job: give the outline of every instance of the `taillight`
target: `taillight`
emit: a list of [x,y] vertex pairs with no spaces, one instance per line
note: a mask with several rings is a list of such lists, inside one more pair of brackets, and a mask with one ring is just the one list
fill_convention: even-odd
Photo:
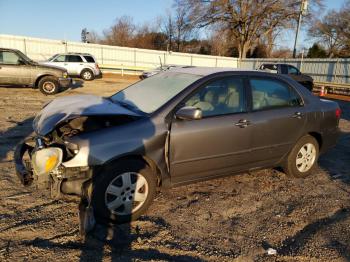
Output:
[[336,118],[339,119],[340,119],[341,115],[341,109],[339,108],[337,108],[335,112]]
[[96,69],[99,69],[99,66],[96,62]]

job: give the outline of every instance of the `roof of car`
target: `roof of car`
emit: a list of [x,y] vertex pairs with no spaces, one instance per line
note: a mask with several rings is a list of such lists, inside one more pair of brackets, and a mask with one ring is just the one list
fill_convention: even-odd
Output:
[[216,73],[225,72],[258,72],[255,70],[249,70],[230,68],[208,67],[202,67],[188,66],[186,67],[176,67],[171,70],[163,72],[165,74],[170,72],[173,73],[181,73],[197,75],[202,76],[208,75]]
[[0,50],[5,51],[20,51],[18,49],[6,48],[4,48],[0,47]]

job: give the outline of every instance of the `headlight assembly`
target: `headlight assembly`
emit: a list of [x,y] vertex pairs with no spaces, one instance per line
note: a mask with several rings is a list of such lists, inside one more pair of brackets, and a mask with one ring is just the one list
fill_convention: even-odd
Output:
[[61,148],[56,147],[48,147],[50,148],[45,148],[37,151],[33,154],[32,159],[33,168],[36,174],[40,175],[48,173],[58,167],[62,162],[63,153]]
[[63,78],[68,78],[68,73],[66,72],[63,73]]

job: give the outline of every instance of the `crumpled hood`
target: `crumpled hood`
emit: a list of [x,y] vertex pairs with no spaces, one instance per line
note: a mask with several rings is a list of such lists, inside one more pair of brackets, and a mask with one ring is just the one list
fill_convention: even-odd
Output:
[[98,96],[90,95],[79,95],[75,96],[68,96],[55,99],[49,103],[38,113],[33,122],[33,130],[39,135],[44,136],[51,132],[59,124],[65,121],[73,119],[77,117],[84,116],[109,115],[121,115],[140,116],[140,115],[106,99]]

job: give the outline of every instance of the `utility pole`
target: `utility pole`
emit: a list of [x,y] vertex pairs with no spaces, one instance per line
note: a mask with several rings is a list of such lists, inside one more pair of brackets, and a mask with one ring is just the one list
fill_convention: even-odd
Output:
[[295,38],[293,53],[293,58],[296,58],[296,49],[298,37],[301,25],[302,20],[302,16],[307,14],[308,6],[308,0],[302,0],[301,3],[299,14],[298,20],[296,33]]

